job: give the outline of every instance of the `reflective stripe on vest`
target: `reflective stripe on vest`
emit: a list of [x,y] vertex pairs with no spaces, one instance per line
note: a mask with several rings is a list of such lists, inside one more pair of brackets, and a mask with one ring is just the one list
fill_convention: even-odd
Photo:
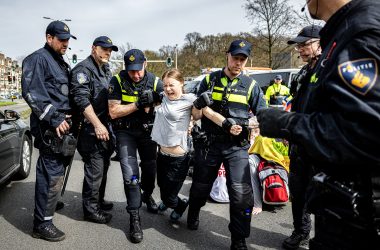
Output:
[[[231,86],[228,88],[227,93],[227,97],[229,102],[234,106],[233,103],[242,104],[245,106],[248,106],[248,100],[250,99],[252,90],[256,83],[256,81],[252,80],[249,86],[248,91],[244,93],[246,94],[241,93],[237,94],[230,90],[232,90],[237,89],[236,85],[239,81],[236,77],[232,82]],[[213,89],[212,96],[213,100],[218,101],[222,101],[224,89],[228,84],[227,79],[228,78],[224,77],[220,79],[220,84],[221,82],[222,86],[214,86]],[[206,75],[206,83],[208,84],[209,90],[211,86],[209,85],[210,81],[210,75]]]
[[[132,103],[138,101],[138,91],[134,90],[133,93],[133,95],[128,95],[127,91],[124,89],[121,78],[119,74],[116,74],[115,76],[121,88],[122,96],[122,101],[125,102]],[[159,79],[160,78],[156,77],[153,86],[153,90],[156,91],[157,84]]]

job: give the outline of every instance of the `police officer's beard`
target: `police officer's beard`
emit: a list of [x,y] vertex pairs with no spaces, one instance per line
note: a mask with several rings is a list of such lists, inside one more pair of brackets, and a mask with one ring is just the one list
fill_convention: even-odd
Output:
[[99,55],[100,61],[105,64],[106,63],[110,62],[109,61],[109,58],[101,57],[103,56]]
[[243,69],[239,69],[239,72],[236,74],[234,73],[228,65],[228,57],[226,58],[227,66],[227,70],[231,76],[235,76],[239,75],[242,70]]

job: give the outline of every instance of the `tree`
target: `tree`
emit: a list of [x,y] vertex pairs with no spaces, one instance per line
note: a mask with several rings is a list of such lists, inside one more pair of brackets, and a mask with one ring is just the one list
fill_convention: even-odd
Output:
[[197,32],[194,32],[186,34],[185,39],[185,44],[184,48],[188,49],[193,53],[195,54],[196,53],[199,46],[200,41],[201,43],[202,38],[201,34]]
[[298,22],[294,10],[289,5],[287,0],[247,0],[245,7],[248,15],[247,16],[255,26],[253,31],[259,39],[262,39],[263,43],[260,48],[267,56],[267,65],[270,67],[275,68],[276,64],[273,60],[274,55],[278,53],[282,53],[287,46],[286,42],[288,37],[294,34],[294,30],[298,27]]
[[112,72],[114,75],[119,73],[123,68],[123,62],[116,62],[111,60],[124,61],[124,54],[129,50],[133,48],[132,44],[131,44],[127,42],[126,44],[121,44],[123,45],[118,46],[118,52],[113,52],[112,55],[110,64],[110,68]]

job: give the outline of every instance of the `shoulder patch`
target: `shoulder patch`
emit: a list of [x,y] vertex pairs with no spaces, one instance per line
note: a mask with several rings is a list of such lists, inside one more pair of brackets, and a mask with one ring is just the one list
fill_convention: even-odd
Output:
[[84,73],[78,73],[77,76],[77,80],[79,84],[83,84],[88,82],[89,80],[88,76]]
[[339,65],[338,66],[338,71],[341,78],[344,82],[347,85],[356,92],[362,95],[366,95],[375,84],[377,79],[378,73],[378,68],[377,61],[372,58],[367,58],[351,61],[345,62]]

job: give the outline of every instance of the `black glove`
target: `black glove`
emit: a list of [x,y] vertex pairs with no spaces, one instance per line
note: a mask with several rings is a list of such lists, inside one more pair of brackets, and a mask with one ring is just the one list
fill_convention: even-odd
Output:
[[164,97],[164,92],[158,93],[155,91],[152,92],[153,98],[153,103],[161,103],[162,101],[163,95]]
[[152,104],[153,104],[154,99],[153,96],[153,91],[151,90],[145,90],[139,95],[138,100],[136,103],[137,108],[140,109],[150,106]]
[[234,125],[236,125],[236,121],[232,118],[227,118],[222,122],[222,126],[223,130],[229,134],[230,132],[231,127]]
[[260,133],[261,135],[272,138],[281,138],[290,139],[290,135],[289,126],[292,121],[296,117],[296,113],[292,112],[288,112],[276,109],[266,108],[258,111],[256,116],[259,123]]
[[194,107],[200,110],[205,107],[213,104],[212,93],[208,91],[204,92],[193,102]]

